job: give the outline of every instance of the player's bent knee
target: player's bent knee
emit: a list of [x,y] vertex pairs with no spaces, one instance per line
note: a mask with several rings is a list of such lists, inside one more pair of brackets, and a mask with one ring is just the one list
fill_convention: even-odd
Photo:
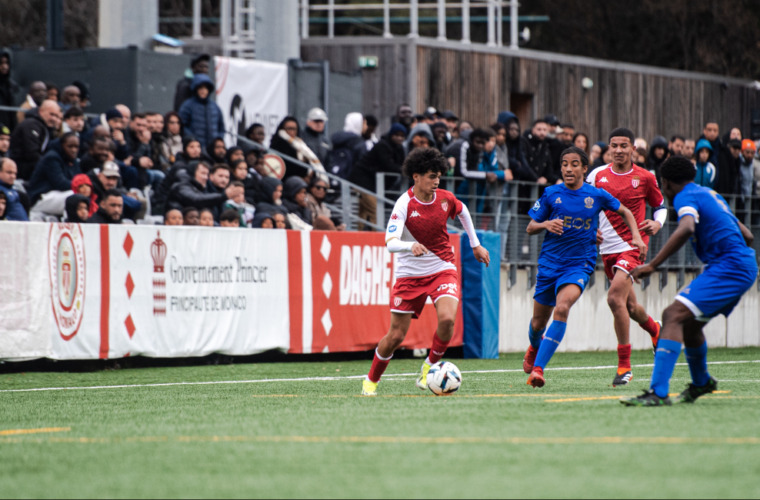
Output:
[[675,302],[664,310],[662,316],[664,324],[682,324],[689,320],[693,319],[694,317],[693,313],[685,306],[679,302]]
[[561,321],[566,322],[569,315],[570,310],[571,306],[568,304],[558,303],[554,310],[554,319]]

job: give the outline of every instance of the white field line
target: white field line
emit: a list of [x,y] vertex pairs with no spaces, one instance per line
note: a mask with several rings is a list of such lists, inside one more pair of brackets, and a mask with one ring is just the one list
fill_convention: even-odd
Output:
[[[330,381],[357,379],[365,378],[365,375],[351,375],[349,376],[334,376],[310,377],[257,379],[245,380],[207,381],[140,384],[93,386],[51,387],[20,389],[8,389],[0,390],[0,394],[5,393],[52,391],[88,390],[99,390],[182,386],[215,385],[247,384],[285,382]],[[606,365],[604,366],[570,367],[552,367],[551,371],[598,370],[616,369],[617,365]],[[523,369],[503,369],[462,371],[463,374],[504,373],[523,373]],[[760,363],[760,360],[737,360],[735,361],[717,361],[707,363],[711,365]],[[416,377],[418,372],[411,373],[387,374],[383,378],[397,378]],[[645,364],[631,365],[638,368],[652,367],[653,363]],[[677,363],[677,366],[687,366],[687,363]]]

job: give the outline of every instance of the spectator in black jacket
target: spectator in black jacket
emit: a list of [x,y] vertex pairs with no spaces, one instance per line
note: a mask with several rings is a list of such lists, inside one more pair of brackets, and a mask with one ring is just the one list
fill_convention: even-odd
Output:
[[20,179],[29,180],[37,163],[48,147],[53,137],[54,132],[60,126],[62,115],[58,104],[51,100],[45,100],[38,108],[28,111],[26,119],[11,133],[11,144],[8,154],[18,165]]
[[32,206],[30,214],[30,221],[43,221],[46,215],[61,217],[65,209],[65,200],[71,193],[71,183],[75,175],[80,173],[78,153],[79,147],[79,138],[75,133],[71,132],[63,135],[40,160],[35,168],[28,186],[28,192]]
[[98,211],[91,217],[87,221],[87,223],[110,224],[121,224],[122,222],[123,201],[121,193],[119,191],[111,189],[111,190],[106,191],[104,198],[100,201]]
[[306,125],[304,129],[302,138],[306,144],[315,154],[323,166],[328,164],[328,158],[332,147],[329,139],[325,133],[326,123],[328,119],[325,111],[317,107],[310,109],[307,115]]
[[[382,172],[399,174],[398,179],[391,180],[386,184],[386,188],[395,189],[400,178],[402,165],[405,157],[403,143],[407,134],[406,128],[401,123],[394,123],[387,134],[383,135],[380,140],[359,162],[348,179],[355,184],[373,192],[377,191],[376,180],[376,174]],[[360,218],[373,224],[377,223],[376,205],[377,201],[376,197],[365,193],[360,193],[358,212]],[[364,225],[360,222],[358,230],[364,230]],[[372,229],[368,225],[366,229]]]
[[554,168],[551,155],[549,142],[547,141],[548,125],[544,119],[536,119],[533,124],[531,130],[526,130],[523,134],[521,139],[526,158],[535,178],[529,180],[534,180],[539,184],[543,185],[548,184],[553,184],[560,178]]
[[229,198],[225,193],[214,193],[208,192],[207,188],[210,168],[204,161],[192,164],[188,167],[189,179],[178,182],[172,186],[169,196],[168,203],[168,207],[181,209],[185,207],[208,208],[215,212],[215,219],[217,219],[219,214],[219,209],[224,202]]

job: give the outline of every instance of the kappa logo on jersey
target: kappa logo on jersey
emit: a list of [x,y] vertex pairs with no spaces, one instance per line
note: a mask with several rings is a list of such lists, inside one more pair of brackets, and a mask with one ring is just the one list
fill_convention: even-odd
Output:
[[415,210],[411,213],[410,217],[420,217],[420,214]]
[[457,288],[458,288],[457,284],[453,283],[447,283],[439,286],[437,290],[439,292],[441,292],[453,295],[457,295]]
[[448,202],[445,200],[441,202],[441,207],[444,212],[447,212],[449,207]]
[[532,209],[535,211],[538,211],[540,209],[541,205],[540,206],[540,201],[537,200],[534,204]]
[[392,219],[390,220],[398,220],[400,217],[395,213],[393,213],[390,218]]
[[634,189],[638,187],[640,184],[640,179],[638,176],[634,176],[632,179],[632,186]]
[[561,204],[562,202],[561,198],[559,197],[557,197],[554,202],[554,204]]
[[609,182],[607,178],[608,177],[603,177],[597,182],[602,183],[607,183]]
[[594,199],[592,197],[588,197],[584,199],[585,208],[589,209],[593,208],[594,203]]

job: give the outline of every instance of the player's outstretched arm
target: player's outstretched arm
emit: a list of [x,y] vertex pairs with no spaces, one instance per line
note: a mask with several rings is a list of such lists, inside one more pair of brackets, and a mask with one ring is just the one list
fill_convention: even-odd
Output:
[[743,237],[747,245],[751,247],[754,239],[754,237],[752,233],[742,222],[737,220],[737,223],[739,227]]
[[640,253],[640,260],[643,261],[646,259],[647,247],[644,243],[638,228],[634,217],[631,211],[621,204],[617,212],[628,226],[632,234],[632,245],[638,249]]
[[695,219],[691,216],[685,216],[680,219],[678,227],[674,231],[658,253],[647,265],[639,266],[632,271],[632,275],[635,280],[651,275],[663,262],[682,247],[689,239],[693,234],[695,230]]
[[538,222],[534,220],[530,221],[526,229],[529,235],[533,235],[537,234],[544,230],[559,235],[563,234],[563,219],[555,219],[553,220],[549,220],[542,222]]

